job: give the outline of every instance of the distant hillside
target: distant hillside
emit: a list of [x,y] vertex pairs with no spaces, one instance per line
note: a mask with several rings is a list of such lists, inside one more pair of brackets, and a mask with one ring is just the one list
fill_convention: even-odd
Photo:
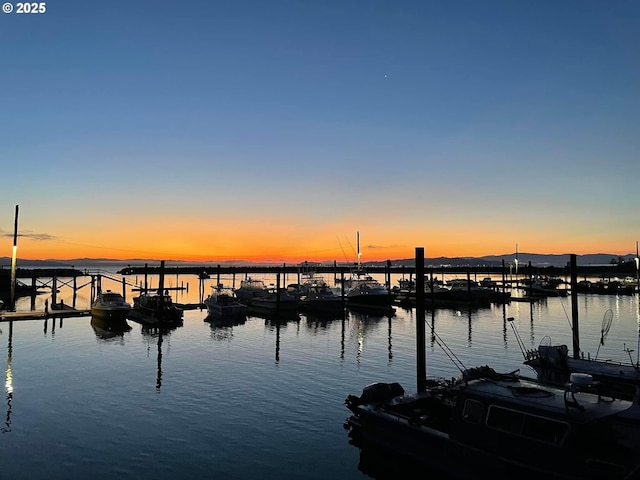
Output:
[[[118,260],[102,258],[78,258],[69,260],[58,260],[54,259],[38,260],[17,259],[17,265],[22,268],[65,268],[72,267],[80,269],[90,267],[113,267],[140,266],[148,263],[151,267],[159,264],[159,260],[137,259]],[[477,257],[447,257],[425,258],[425,265],[435,267],[445,266],[500,267],[503,261],[506,266],[514,264],[515,253]],[[518,253],[518,264],[524,267],[530,263],[535,267],[562,267],[567,266],[570,260],[570,254],[551,255],[530,253]],[[595,254],[577,255],[577,266],[589,266],[610,265],[614,263],[634,261],[635,254],[628,254],[621,256],[614,254],[599,253]],[[177,260],[166,260],[167,266],[214,266],[219,264],[225,266],[243,266],[254,265],[250,262],[239,260],[233,260],[222,262],[185,262]],[[415,262],[415,258],[390,260],[392,265],[412,266]],[[0,268],[11,268],[11,257],[0,257]],[[366,262],[367,265],[384,265],[388,262]]]
[[[480,266],[495,267],[500,267],[503,261],[506,266],[514,264],[516,259],[515,254],[496,255],[479,257],[447,257],[425,258],[425,264],[432,267],[447,266],[465,266],[476,267]],[[558,254],[552,255],[528,253],[518,253],[518,264],[522,266],[529,266],[529,261],[533,267],[563,267],[568,265],[570,261],[570,254]],[[623,256],[612,254],[600,253],[596,254],[576,255],[577,266],[592,266],[609,265],[615,263],[632,261],[636,256],[632,254],[628,254]],[[412,265],[416,259],[412,259],[391,260],[391,265]],[[376,262],[375,264],[381,265],[387,262]]]

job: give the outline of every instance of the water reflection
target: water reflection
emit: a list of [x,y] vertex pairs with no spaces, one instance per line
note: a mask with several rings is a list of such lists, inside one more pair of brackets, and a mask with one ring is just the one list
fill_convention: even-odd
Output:
[[372,334],[379,329],[380,324],[383,322],[387,323],[387,342],[388,358],[390,362],[393,358],[392,341],[392,320],[395,315],[395,308],[393,311],[371,310],[354,309],[349,308],[349,318],[355,320],[356,337],[358,344],[356,358],[359,364],[364,350],[364,341],[369,332]]
[[131,331],[132,327],[127,323],[126,319],[120,319],[106,320],[102,318],[92,316],[90,323],[94,331],[97,338],[102,340],[123,339],[124,337],[124,333]]
[[233,336],[233,327],[246,324],[247,316],[227,317],[221,317],[209,315],[202,321],[210,324],[211,339],[218,341],[229,341]]
[[[55,335],[56,323],[56,317],[52,317],[51,319],[45,318],[44,323],[44,333],[47,334],[48,332],[49,321],[50,319],[51,329],[51,335],[53,336]],[[59,328],[63,328],[63,317],[59,317]]]
[[0,430],[3,433],[8,433],[12,431],[11,422],[13,391],[13,381],[12,358],[12,347],[13,323],[11,320],[9,324],[8,342],[7,349],[7,366],[5,378],[5,388],[7,403],[7,409],[4,426]]
[[142,325],[141,330],[142,335],[147,341],[148,356],[152,354],[153,341],[155,341],[157,346],[157,350],[156,354],[157,362],[156,389],[157,393],[159,393],[162,385],[162,365],[163,353],[162,348],[164,337],[169,337],[171,331],[177,328],[175,326],[171,328],[165,327]]
[[275,330],[275,362],[279,364],[280,358],[280,333],[281,329],[285,327],[290,323],[296,323],[298,330],[300,327],[300,318],[297,314],[295,319],[289,319],[285,316],[283,319],[282,317],[274,318],[275,317],[265,319],[265,327],[270,330]]
[[[412,478],[416,476],[416,472],[424,471],[424,465],[385,449],[376,446],[368,445],[361,445],[359,448],[359,457],[358,470],[367,476],[379,480],[396,480],[400,478]],[[433,469],[429,469],[428,476],[430,480],[453,480],[453,477],[444,474]]]

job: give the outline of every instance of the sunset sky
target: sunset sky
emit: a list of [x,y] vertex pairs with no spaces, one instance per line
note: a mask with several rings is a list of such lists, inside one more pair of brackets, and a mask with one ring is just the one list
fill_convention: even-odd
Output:
[[0,160],[3,164],[0,214],[1,256],[12,256],[15,205],[19,205],[18,258],[69,259],[84,257],[276,262],[355,261],[358,230],[363,261],[411,258],[417,245],[425,248],[425,257],[498,255],[518,251],[534,253],[632,253],[640,236],[640,3],[636,0],[437,1],[419,0],[288,0],[118,1],[47,0],[45,13],[27,14],[0,13]]

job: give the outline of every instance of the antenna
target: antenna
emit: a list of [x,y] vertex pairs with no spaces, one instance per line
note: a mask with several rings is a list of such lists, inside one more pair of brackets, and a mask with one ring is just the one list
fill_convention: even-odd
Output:
[[524,343],[514,323],[514,317],[508,317],[506,320],[509,322],[512,328],[515,337],[519,347],[526,361],[527,359],[527,351]]

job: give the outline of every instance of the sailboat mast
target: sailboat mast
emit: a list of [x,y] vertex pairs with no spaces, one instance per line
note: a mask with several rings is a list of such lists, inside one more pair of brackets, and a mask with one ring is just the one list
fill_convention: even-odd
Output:
[[357,231],[357,262],[358,272],[360,269],[361,265],[361,261],[360,244],[360,240],[359,231]]
[[636,289],[640,294],[640,258],[638,255],[638,242],[636,239]]
[[11,308],[14,309],[15,307],[15,300],[16,278],[17,247],[18,220],[19,205],[16,205],[15,210],[14,232],[13,241],[12,257],[11,272],[11,299],[10,297]]

